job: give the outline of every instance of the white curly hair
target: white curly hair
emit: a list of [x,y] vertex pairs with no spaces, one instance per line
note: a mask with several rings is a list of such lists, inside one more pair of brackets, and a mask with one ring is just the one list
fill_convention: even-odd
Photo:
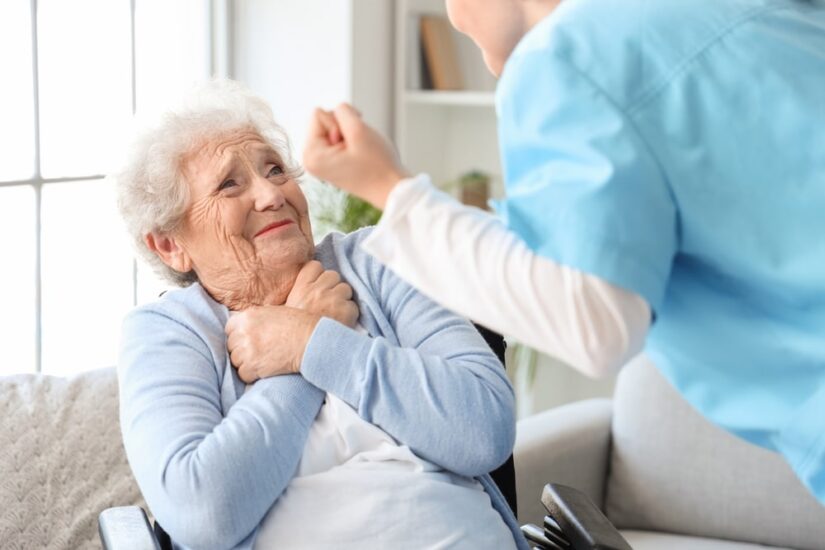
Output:
[[118,208],[139,254],[162,278],[179,286],[186,286],[198,280],[195,272],[181,273],[165,265],[158,256],[147,247],[145,237],[152,232],[172,234],[179,225],[189,205],[188,186],[182,174],[182,160],[196,148],[211,140],[243,130],[253,130],[272,146],[284,161],[285,171],[294,177],[301,176],[301,170],[292,157],[287,136],[283,130],[275,121],[269,105],[238,82],[222,79],[208,82],[193,89],[178,107],[165,112],[158,122],[139,131],[128,152],[128,158],[121,169],[108,177],[116,185]]

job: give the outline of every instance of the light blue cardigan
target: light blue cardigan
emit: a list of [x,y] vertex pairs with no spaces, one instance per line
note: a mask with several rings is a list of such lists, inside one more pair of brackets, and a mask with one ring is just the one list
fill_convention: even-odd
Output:
[[348,235],[332,234],[316,247],[316,257],[327,269],[335,269],[352,286],[361,312],[360,323],[370,335],[361,334],[325,317],[318,325],[306,347],[301,374],[260,379],[247,391],[231,366],[226,347],[224,328],[228,315],[227,308],[211,299],[199,284],[166,293],[159,301],[135,309],[124,321],[119,368],[121,426],[127,457],[149,508],[178,546],[196,548],[252,548],[260,522],[295,474],[309,429],[329,391],[353,406],[360,415],[409,447],[419,456],[453,472],[479,479],[521,548],[528,547],[507,504],[487,473],[508,459],[515,437],[514,396],[501,365],[471,324],[429,301],[358,247],[368,230]]

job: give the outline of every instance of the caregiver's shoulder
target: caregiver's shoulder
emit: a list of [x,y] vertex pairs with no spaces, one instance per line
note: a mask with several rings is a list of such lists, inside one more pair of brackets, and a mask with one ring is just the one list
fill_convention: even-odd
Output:
[[655,91],[726,34],[766,12],[796,3],[792,0],[562,0],[560,6],[519,45],[519,51],[543,50],[568,63],[611,95],[621,106],[628,107]]

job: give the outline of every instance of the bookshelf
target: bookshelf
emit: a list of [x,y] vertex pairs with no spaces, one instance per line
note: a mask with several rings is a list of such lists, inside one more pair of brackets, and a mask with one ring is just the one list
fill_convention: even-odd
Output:
[[403,99],[406,104],[432,105],[453,106],[473,106],[494,108],[494,93],[486,91],[463,91],[407,90],[404,94]]
[[[462,75],[463,89],[446,91],[423,89],[421,75],[421,47],[418,30],[418,18],[422,15],[445,15],[444,0],[396,0],[395,15],[394,133],[396,145],[406,167],[413,172],[428,172],[436,183],[443,185],[456,181],[460,176],[474,169],[482,170],[492,176],[491,197],[503,197],[502,175],[497,139],[494,94],[496,81],[485,67],[480,53],[470,40],[454,31],[453,38]],[[516,388],[519,418],[562,404],[591,397],[610,397],[616,377],[598,381],[590,380],[548,356],[539,353],[535,360],[536,370],[532,371],[531,361],[522,361],[514,356],[515,345],[508,348],[507,371]],[[454,187],[450,191],[458,197],[458,189]]]
[[494,99],[495,79],[486,69],[481,54],[470,39],[451,29],[450,36],[455,52],[455,60],[460,72],[461,89],[453,90],[426,89],[425,56],[422,52],[421,18],[432,16],[447,17],[443,0],[397,0],[395,14],[395,142],[405,166],[413,172],[428,172],[436,183],[443,186],[455,181],[462,175],[472,170],[480,170],[492,176],[491,196],[501,195],[501,171],[497,143]]

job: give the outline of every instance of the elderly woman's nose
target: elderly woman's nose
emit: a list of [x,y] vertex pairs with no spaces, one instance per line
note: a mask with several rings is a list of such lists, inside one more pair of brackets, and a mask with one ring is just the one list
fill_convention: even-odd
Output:
[[286,201],[284,194],[280,186],[263,177],[257,177],[253,186],[255,209],[259,211],[270,209],[279,209]]

